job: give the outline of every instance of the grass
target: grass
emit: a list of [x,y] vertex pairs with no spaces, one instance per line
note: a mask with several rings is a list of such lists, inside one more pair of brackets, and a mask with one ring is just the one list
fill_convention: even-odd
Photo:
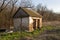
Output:
[[0,35],[0,40],[19,40],[20,38],[31,37],[33,38],[44,32],[46,30],[51,30],[55,28],[51,26],[43,26],[40,30],[38,29],[34,30],[36,31],[30,32],[24,32],[26,31],[18,32],[8,33],[4,33]]
[[1,40],[13,40],[18,38],[22,35],[18,32],[14,32],[16,33],[10,33],[12,34],[6,33],[1,34],[0,39]]

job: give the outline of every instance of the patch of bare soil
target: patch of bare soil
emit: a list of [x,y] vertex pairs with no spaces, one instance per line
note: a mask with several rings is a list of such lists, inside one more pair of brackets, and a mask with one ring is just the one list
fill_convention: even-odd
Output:
[[60,29],[55,29],[53,30],[47,30],[43,33],[39,35],[39,36],[34,39],[35,40],[60,40]]
[[53,21],[49,22],[43,22],[43,25],[46,26],[50,25],[51,26],[55,27],[55,29],[51,30],[46,30],[41,34],[33,39],[36,40],[60,40],[60,21]]
[[24,37],[26,38],[22,38],[19,40],[34,40],[30,37]]
[[20,40],[60,40],[60,29],[54,29],[52,30],[45,30],[44,32],[33,38],[29,37],[23,38]]

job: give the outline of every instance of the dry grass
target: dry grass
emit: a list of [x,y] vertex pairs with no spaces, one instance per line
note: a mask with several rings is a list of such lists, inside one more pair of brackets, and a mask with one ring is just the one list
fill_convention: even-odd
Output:
[[43,22],[44,27],[45,26],[49,26],[48,25],[56,27],[60,27],[60,21],[51,21],[49,22]]
[[43,22],[43,24],[47,29],[47,26],[52,26],[52,29],[54,26],[54,29],[50,30],[45,30],[42,34],[35,38],[37,39],[34,40],[60,40],[60,21],[52,21],[50,22]]

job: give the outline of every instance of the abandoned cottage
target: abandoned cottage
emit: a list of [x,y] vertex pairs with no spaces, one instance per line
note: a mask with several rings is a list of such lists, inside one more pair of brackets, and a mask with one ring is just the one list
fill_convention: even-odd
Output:
[[18,31],[23,30],[31,32],[38,28],[40,29],[42,26],[42,16],[36,12],[31,9],[27,8],[22,8],[20,7],[13,16],[13,20],[14,26],[15,31]]
[[[10,22],[14,25],[12,26],[8,27],[10,26],[4,27],[0,27],[0,29],[10,30],[11,28],[12,27],[14,31],[21,31],[22,30],[31,32],[34,31],[34,30],[39,28],[39,30],[42,26],[42,16],[38,13],[37,12],[32,10],[33,9],[27,8],[23,8],[19,7],[17,11],[14,13],[13,12],[12,18],[12,22]],[[9,24],[9,23],[8,22],[8,24]]]

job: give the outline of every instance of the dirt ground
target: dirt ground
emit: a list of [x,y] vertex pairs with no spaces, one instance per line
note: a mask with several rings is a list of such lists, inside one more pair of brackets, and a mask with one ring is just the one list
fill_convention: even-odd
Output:
[[60,40],[60,21],[52,21],[50,22],[43,22],[43,26],[48,26],[49,25],[55,27],[57,29],[49,30],[45,30],[43,33],[36,37],[30,40]]
[[51,30],[47,30],[42,33],[42,34],[35,38],[37,39],[34,40],[60,40],[60,21],[53,21],[49,22],[43,22],[43,26],[48,26],[49,25],[55,27],[56,29]]

